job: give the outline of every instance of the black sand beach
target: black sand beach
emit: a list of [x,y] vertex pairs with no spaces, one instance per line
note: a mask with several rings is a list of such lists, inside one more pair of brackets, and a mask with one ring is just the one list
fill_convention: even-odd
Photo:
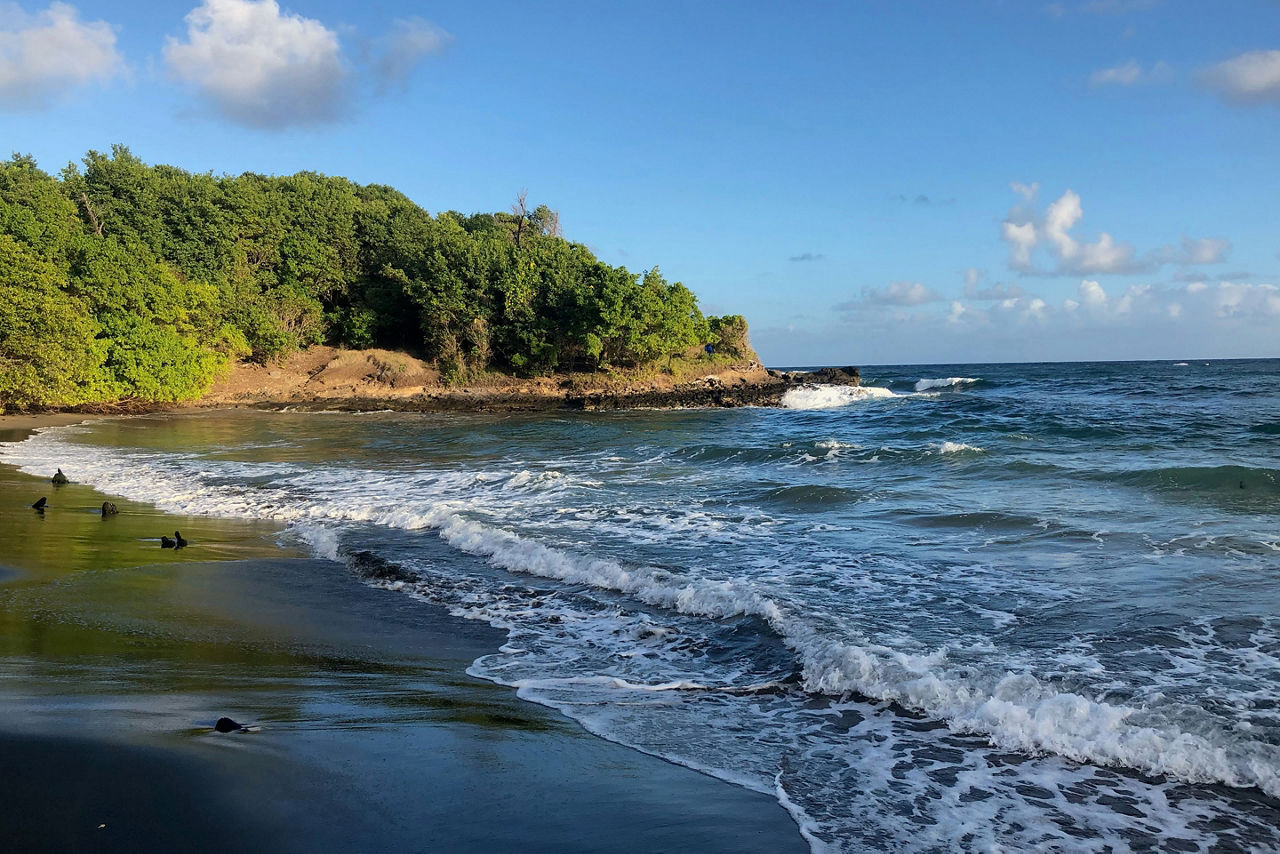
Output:
[[[103,520],[97,510],[107,497],[75,484],[61,488],[0,466],[0,768],[0,849],[28,851],[752,851],[807,851],[794,822],[772,799],[603,741],[552,711],[518,700],[512,691],[465,675],[466,665],[503,642],[501,632],[361,583],[343,565],[304,557],[277,545],[277,530],[261,523],[165,516],[149,506],[115,500],[121,515]],[[192,544],[181,552],[160,550],[157,537],[179,528]],[[221,735],[211,727],[221,715],[255,726],[256,732]],[[0,440],[13,440],[30,424],[0,424]],[[29,507],[42,494],[50,499],[43,516]]]

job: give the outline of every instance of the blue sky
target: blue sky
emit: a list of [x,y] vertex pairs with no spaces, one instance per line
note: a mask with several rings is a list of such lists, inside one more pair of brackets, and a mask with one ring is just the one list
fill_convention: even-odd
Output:
[[506,210],[520,189],[561,212],[565,232],[607,261],[640,270],[656,265],[697,292],[707,312],[746,314],[761,357],[769,364],[889,363],[1280,356],[1280,3],[1274,1],[1066,0],[1059,2],[668,3],[502,2],[439,3],[240,0],[68,3],[0,2],[0,128],[9,149],[32,154],[49,170],[121,141],[146,160],[199,171],[284,173],[307,169],[395,186],[432,211]]

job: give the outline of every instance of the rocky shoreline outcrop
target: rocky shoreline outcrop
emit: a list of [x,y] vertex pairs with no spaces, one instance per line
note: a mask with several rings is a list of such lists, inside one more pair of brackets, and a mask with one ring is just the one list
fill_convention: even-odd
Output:
[[736,376],[732,371],[666,387],[643,383],[604,388],[578,388],[576,383],[565,382],[556,388],[468,388],[442,389],[405,396],[360,396],[241,400],[213,405],[251,406],[255,408],[300,411],[505,412],[554,411],[559,410],[602,411],[636,409],[723,408],[750,406],[780,406],[783,395],[791,389],[815,384],[860,385],[860,371],[853,366],[806,371],[747,370]]
[[122,401],[110,406],[82,407],[64,411],[95,415],[228,408],[304,411],[507,412],[558,411],[599,411],[633,409],[717,408],[752,406],[779,406],[785,392],[808,384],[859,385],[861,380],[857,367],[825,368],[813,371],[783,371],[767,369],[751,358],[733,362],[684,363],[675,374],[663,371],[572,374],[524,379],[493,374],[472,385],[448,385],[432,367],[402,353],[374,350],[356,351],[316,346],[273,365],[237,364],[202,399],[178,405]]

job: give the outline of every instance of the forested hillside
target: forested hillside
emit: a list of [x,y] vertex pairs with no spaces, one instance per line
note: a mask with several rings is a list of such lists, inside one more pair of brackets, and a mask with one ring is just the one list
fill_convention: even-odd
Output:
[[492,370],[524,375],[650,364],[704,343],[716,343],[722,352],[746,351],[746,326],[741,317],[705,318],[689,288],[665,280],[656,267],[640,275],[602,263],[584,246],[562,238],[556,213],[543,206],[528,210],[521,195],[511,212],[431,215],[393,188],[307,172],[286,176],[195,174],[169,166],[148,166],[119,145],[108,155],[93,151],[55,177],[39,169],[33,158],[19,155],[0,163],[0,408],[81,404],[122,400],[169,401],[198,397],[230,359],[265,361],[316,343],[403,349],[435,362],[447,379]]

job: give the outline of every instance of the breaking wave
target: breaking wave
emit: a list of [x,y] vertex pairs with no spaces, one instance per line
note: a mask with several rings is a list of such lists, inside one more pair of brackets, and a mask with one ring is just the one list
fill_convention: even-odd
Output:
[[867,400],[900,397],[887,388],[868,386],[818,385],[806,385],[799,388],[789,390],[783,395],[781,403],[784,408],[798,410],[812,410],[837,408],[847,406],[853,403]]
[[[1160,710],[1095,699],[1026,670],[1016,659],[996,660],[986,669],[952,660],[949,647],[903,649],[847,633],[836,633],[809,614],[807,608],[751,581],[719,576],[709,572],[644,565],[559,547],[469,517],[456,491],[445,490],[443,498],[407,499],[407,494],[421,494],[386,473],[352,469],[332,471],[236,463],[234,483],[225,471],[213,478],[208,459],[195,463],[180,456],[139,453],[131,455],[89,445],[69,445],[64,438],[84,428],[52,428],[21,443],[0,446],[0,457],[29,473],[42,474],[75,453],[78,479],[103,491],[186,514],[255,517],[303,524],[300,534],[318,554],[332,559],[341,553],[332,526],[355,522],[411,531],[432,529],[452,548],[510,572],[623,594],[634,601],[682,615],[713,620],[756,617],[795,654],[803,691],[835,697],[856,694],[945,721],[954,733],[980,733],[999,748],[1034,754],[1052,753],[1080,762],[1120,766],[1190,782],[1255,788],[1280,798],[1280,746],[1227,730],[1207,718],[1159,714]],[[413,575],[401,573],[374,554],[362,556],[366,575],[393,584],[413,584]],[[797,503],[847,501],[851,496],[803,490],[776,492],[770,500]],[[524,488],[538,480],[522,470],[506,480],[492,479],[497,488]],[[476,484],[473,476],[456,473],[454,487]],[[890,397],[886,390],[836,387],[841,393],[874,391]],[[264,469],[270,469],[270,488],[263,488]]]
[[950,388],[955,389],[963,386],[975,384],[981,382],[981,378],[950,377],[948,378],[923,378],[917,381],[914,387],[916,392]]

